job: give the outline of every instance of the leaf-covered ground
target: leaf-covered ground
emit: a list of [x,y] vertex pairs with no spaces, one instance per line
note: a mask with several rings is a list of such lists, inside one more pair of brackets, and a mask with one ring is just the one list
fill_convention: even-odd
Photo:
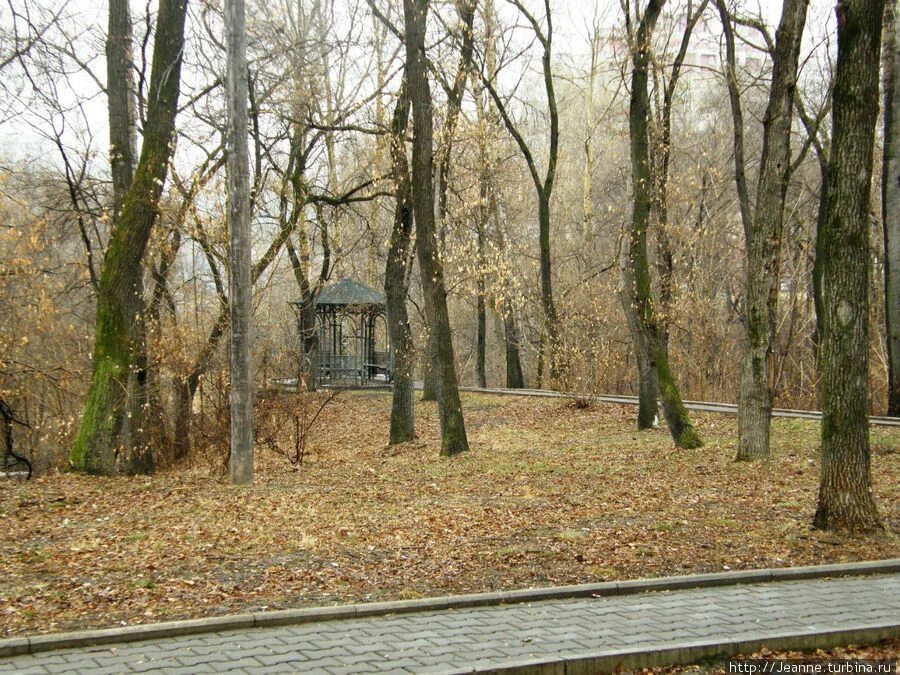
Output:
[[818,478],[818,423],[779,419],[774,426],[774,459],[754,465],[733,462],[735,418],[708,414],[697,419],[708,445],[698,450],[677,450],[664,430],[636,433],[633,408],[603,404],[581,411],[560,400],[466,394],[463,399],[472,451],[452,459],[439,458],[435,405],[417,404],[418,442],[392,447],[386,445],[390,400],[387,393],[344,393],[327,408],[313,434],[308,456],[297,470],[268,448],[258,448],[256,484],[246,489],[227,485],[216,462],[148,477],[104,479],[67,474],[0,483],[0,632],[1,636],[348,601],[368,601],[689,573],[900,557],[900,431],[873,431],[873,476],[886,532],[872,537],[850,538],[811,530]]
[[[853,645],[826,650],[820,649],[806,652],[794,651],[773,651],[766,649],[753,653],[734,657],[735,660],[759,659],[782,659],[796,661],[800,660],[821,662],[828,660],[855,660],[896,659],[900,654],[900,640],[887,639],[871,645],[861,646]],[[683,666],[644,669],[637,672],[649,675],[672,675],[684,673],[699,673],[705,675],[734,675],[729,668],[727,659],[712,659],[698,664]],[[820,672],[828,672],[827,667],[822,664]],[[804,672],[799,668],[796,672]]]

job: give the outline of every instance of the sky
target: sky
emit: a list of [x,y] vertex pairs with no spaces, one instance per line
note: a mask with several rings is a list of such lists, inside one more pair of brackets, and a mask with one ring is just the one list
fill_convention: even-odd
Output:
[[[10,164],[31,161],[46,162],[58,166],[57,153],[45,136],[53,124],[63,132],[63,137],[75,150],[89,148],[94,152],[104,153],[108,136],[104,96],[98,92],[98,83],[75,67],[63,76],[53,77],[40,87],[63,101],[68,109],[65,122],[59,114],[52,120],[36,113],[39,106],[34,104],[16,119],[0,117],[0,164]],[[24,15],[28,11],[35,23],[41,23],[41,19],[56,12],[62,7],[66,35],[55,34],[54,40],[69,46],[87,62],[100,82],[105,79],[102,36],[106,21],[106,3],[81,0],[12,0],[12,6]],[[613,35],[620,24],[621,8],[618,0],[606,0],[594,3],[575,0],[553,0],[554,20],[554,53],[559,61],[577,65],[589,57],[588,35],[596,16]],[[810,5],[805,42],[808,52],[834,29],[832,3],[825,0],[813,0]],[[781,3],[776,0],[746,0],[743,6],[745,14],[758,13],[774,28],[780,14]],[[13,71],[14,65],[0,73],[0,80],[8,90],[28,92],[28,85]],[[0,7],[0,26],[7,35],[11,25],[10,6],[4,5]],[[144,3],[133,3],[133,14],[137,24],[146,10]],[[511,19],[513,10],[501,0],[495,0],[498,9]],[[536,17],[543,14],[542,4],[531,0]],[[668,7],[671,12],[682,0],[670,0]],[[813,70],[816,63],[812,60],[806,67]]]

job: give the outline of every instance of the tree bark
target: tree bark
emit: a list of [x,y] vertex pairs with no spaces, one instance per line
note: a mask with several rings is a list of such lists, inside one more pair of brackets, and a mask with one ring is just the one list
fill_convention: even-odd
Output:
[[511,389],[520,388],[525,388],[526,384],[521,363],[519,344],[520,340],[516,326],[512,303],[507,300],[504,304],[503,314],[506,372],[506,387]]
[[422,401],[438,401],[440,385],[440,366],[437,359],[437,350],[432,333],[430,328],[426,328],[426,345],[423,357],[423,382]]
[[634,284],[630,263],[623,265],[623,289],[621,300],[634,347],[638,379],[638,403],[637,426],[640,431],[656,428],[659,422],[659,411],[658,407],[659,389],[655,363],[653,362],[649,346],[649,337],[637,314],[631,290]]
[[416,247],[422,281],[426,318],[433,336],[440,368],[440,384],[439,407],[442,436],[441,455],[450,456],[468,450],[468,445],[458,388],[443,272],[437,248],[432,168],[433,152],[433,113],[430,89],[426,72],[425,31],[428,0],[404,0],[406,71],[413,116],[413,146],[412,165],[413,187],[412,199],[416,225]]
[[409,96],[404,83],[398,97],[391,124],[390,151],[395,182],[395,211],[385,272],[385,292],[388,328],[393,352],[393,371],[392,404],[389,439],[391,445],[415,439],[413,383],[414,357],[412,335],[406,305],[409,251],[411,246],[413,217],[411,201],[412,184],[410,179],[405,140],[410,108]]
[[486,310],[484,280],[480,278],[477,283],[476,300],[476,324],[477,328],[476,343],[476,362],[475,366],[476,374],[476,385],[480,388],[487,388],[486,373]]
[[228,222],[230,233],[230,279],[229,288],[231,319],[230,367],[231,437],[230,469],[232,484],[250,484],[253,479],[253,377],[251,361],[252,331],[252,295],[249,184],[247,78],[245,15],[244,0],[225,0],[227,119]]
[[136,141],[135,88],[133,73],[133,30],[128,0],[110,0],[109,5],[108,31],[106,45],[107,77],[107,95],[109,112],[110,156],[113,196],[112,223],[116,222],[120,214],[133,176]]
[[768,103],[764,117],[763,142],[755,205],[746,234],[747,268],[745,299],[745,338],[740,381],[737,460],[746,461],[768,457],[770,453],[770,422],[773,397],[770,380],[780,286],[781,250],[784,204],[791,171],[791,130],[799,55],[807,7],[807,0],[785,0],[777,33],[773,58],[773,71]]
[[897,125],[900,120],[900,87],[896,81],[900,71],[900,49],[897,45],[897,31],[898,9],[896,0],[888,0],[886,7],[885,45],[884,56],[884,136],[882,186],[882,221],[885,253],[884,268],[884,284],[888,369],[888,402],[887,415],[900,417],[900,129]]
[[147,114],[142,151],[115,230],[111,238],[101,270],[97,303],[92,379],[78,433],[70,455],[70,461],[76,470],[109,475],[121,470],[128,453],[123,438],[129,374],[141,367],[136,357],[142,351],[133,339],[141,307],[142,287],[141,263],[158,210],[158,206],[173,146],[184,36],[186,0],[160,0],[156,35],[153,52]]
[[631,308],[626,307],[626,314],[633,310],[638,328],[631,331],[636,352],[646,347],[655,370],[664,412],[670,432],[677,446],[684,448],[701,447],[702,441],[694,429],[669,365],[667,352],[659,327],[653,304],[647,250],[647,232],[649,224],[651,185],[651,176],[649,156],[648,121],[650,113],[648,89],[648,76],[652,32],[665,0],[649,0],[639,24],[632,48],[632,72],[629,123],[632,170],[633,206],[628,258],[625,267],[625,302],[630,302]]
[[818,528],[863,532],[880,528],[871,482],[868,425],[868,387],[869,313],[868,281],[870,196],[875,128],[878,112],[878,79],[884,0],[848,0],[837,5],[838,49],[832,99],[833,124],[831,157],[823,188],[824,194],[817,235],[815,279],[819,300],[820,357],[819,362],[822,427],[821,475],[818,504],[813,523]]
[[489,216],[488,209],[488,183],[485,169],[486,165],[486,156],[482,132],[480,139],[480,148],[482,172],[479,188],[479,207],[476,224],[477,267],[476,274],[476,361],[475,365],[476,385],[481,388],[486,388],[486,287],[485,278],[486,270],[485,247],[486,230]]
[[[111,230],[116,227],[133,176],[136,141],[135,102],[132,50],[133,33],[129,5],[121,0],[112,0],[109,6],[106,48],[107,64],[107,91],[110,144],[110,163],[112,182],[112,195]],[[122,430],[123,470],[129,474],[153,472],[154,462],[150,437],[151,421],[148,417],[150,402],[149,361],[147,353],[148,316],[143,307],[143,262],[135,286],[141,290],[136,298],[135,319],[132,331],[133,366],[129,373],[126,388],[126,406]]]

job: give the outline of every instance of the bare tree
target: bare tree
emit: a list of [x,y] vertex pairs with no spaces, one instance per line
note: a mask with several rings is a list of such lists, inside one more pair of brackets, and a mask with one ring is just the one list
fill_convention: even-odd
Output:
[[506,128],[515,141],[526,163],[538,200],[539,246],[541,291],[540,296],[549,344],[550,378],[553,386],[559,386],[565,369],[560,322],[553,294],[551,235],[551,201],[556,175],[559,150],[559,117],[551,62],[553,33],[552,15],[549,0],[544,1],[545,12],[544,25],[517,0],[508,0],[524,18],[533,31],[542,51],[541,59],[544,90],[546,94],[549,120],[548,155],[546,168],[543,177],[539,173],[534,153],[512,117],[508,104],[500,95],[495,85],[497,74],[482,67],[482,82],[498,110]]
[[432,174],[433,136],[432,103],[426,68],[425,35],[428,0],[404,0],[406,63],[406,74],[413,114],[413,144],[412,165],[413,185],[412,200],[416,225],[416,247],[421,276],[426,314],[429,328],[433,333],[441,374],[439,405],[442,436],[441,455],[451,456],[467,450],[468,446],[457,381],[451,330],[448,313],[443,271],[438,252],[435,222],[434,184]]
[[784,205],[791,173],[791,131],[800,47],[806,15],[806,0],[785,0],[772,54],[773,66],[768,102],[764,117],[763,142],[755,204],[751,207],[746,190],[743,139],[743,118],[736,70],[734,37],[731,17],[723,0],[716,0],[726,39],[726,75],[733,116],[735,147],[735,177],[739,192],[747,252],[747,270],[745,300],[745,342],[742,361],[739,403],[739,435],[737,459],[745,461],[767,457],[769,449],[772,390],[770,382],[771,363],[776,324],[778,296],[781,288],[781,245],[784,226]]
[[882,219],[885,253],[884,266],[885,304],[888,368],[888,415],[900,417],[900,125],[900,84],[897,80],[900,75],[900,47],[897,43],[897,26],[899,9],[895,0],[886,0],[884,67],[884,136],[882,182]]
[[875,129],[878,113],[878,87],[884,0],[850,0],[837,4],[838,52],[832,99],[833,124],[831,157],[824,183],[816,246],[815,282],[820,336],[820,391],[823,416],[822,425],[821,476],[817,510],[813,522],[817,528],[868,532],[880,528],[871,482],[868,417],[869,288],[869,217]]
[[136,322],[141,305],[142,293],[141,261],[156,217],[171,154],[180,83],[186,9],[186,0],[161,0],[154,43],[147,114],[142,151],[100,272],[92,381],[78,433],[69,459],[77,470],[110,475],[130,464],[130,449],[123,445],[128,376],[136,368],[135,355],[143,352],[135,347]]
[[[665,0],[649,0],[632,38],[632,69],[629,120],[633,199],[629,249],[624,269],[624,300],[631,329],[635,350],[639,355],[645,349],[655,373],[666,419],[672,437],[679,447],[694,448],[702,445],[702,441],[693,426],[671,369],[665,343],[653,302],[647,250],[647,232],[649,227],[652,187],[649,152],[648,121],[650,114],[648,82],[652,34]],[[639,375],[646,377],[653,374],[641,371]],[[631,20],[630,13],[626,5],[629,24]]]

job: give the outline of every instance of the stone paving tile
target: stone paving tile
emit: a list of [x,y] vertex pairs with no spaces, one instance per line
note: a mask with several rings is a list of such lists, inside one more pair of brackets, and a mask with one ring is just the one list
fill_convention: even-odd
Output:
[[724,640],[757,639],[773,635],[872,625],[900,618],[900,574],[827,580],[804,580],[732,587],[728,586],[620,596],[549,601],[311,623],[249,630],[245,629],[116,645],[54,651],[0,660],[0,673],[26,673],[207,672],[258,673],[295,672],[328,674],[374,672],[457,672],[480,668],[499,667],[511,660],[561,658],[626,648],[670,648],[684,643],[720,638]]

